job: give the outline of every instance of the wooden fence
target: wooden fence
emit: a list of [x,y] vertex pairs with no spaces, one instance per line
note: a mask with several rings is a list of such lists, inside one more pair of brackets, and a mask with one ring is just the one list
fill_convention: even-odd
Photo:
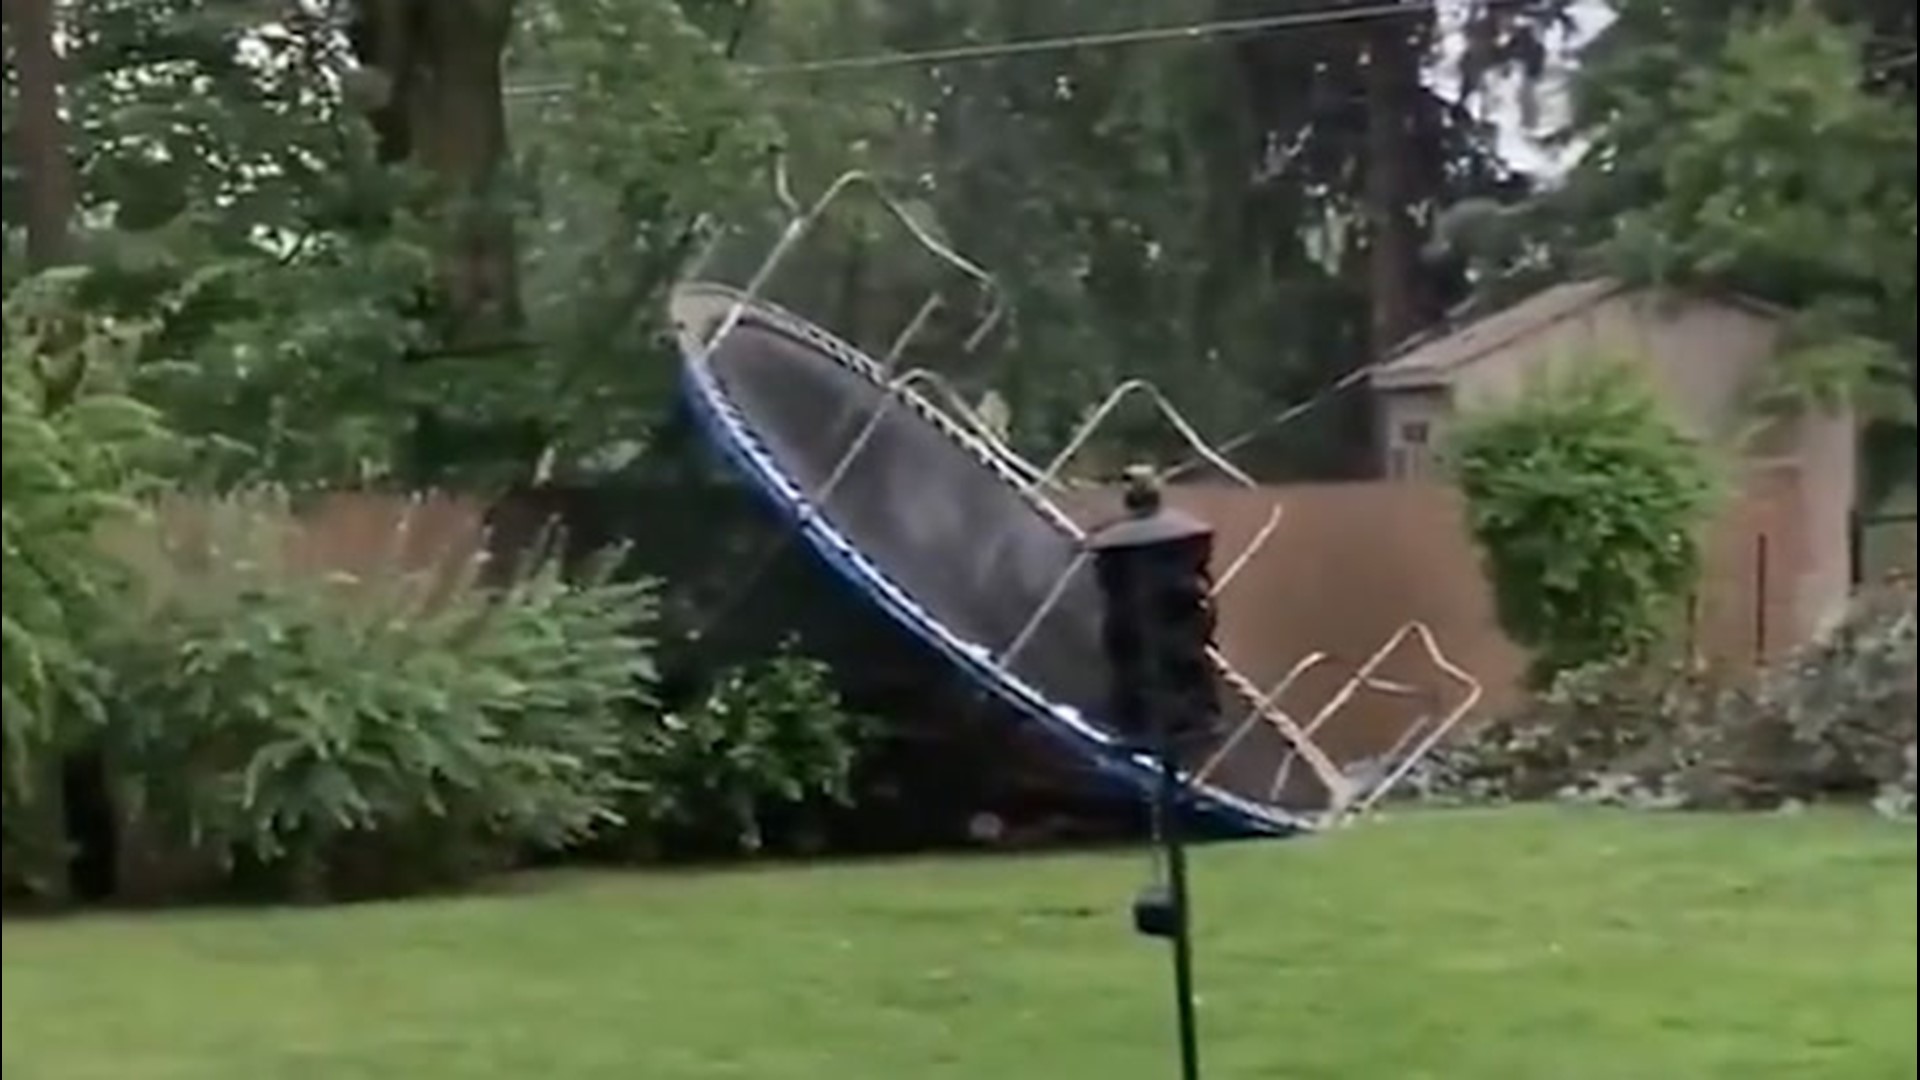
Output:
[[[1303,678],[1286,701],[1294,715],[1309,715],[1345,680],[1346,674],[1410,620],[1427,624],[1451,659],[1486,684],[1485,715],[1517,702],[1526,657],[1500,630],[1477,552],[1465,531],[1459,496],[1442,485],[1354,482],[1247,489],[1200,485],[1175,487],[1168,501],[1215,525],[1218,568],[1222,570],[1245,550],[1279,506],[1282,519],[1221,599],[1219,639],[1225,655],[1257,683],[1269,685],[1309,652],[1324,652],[1333,659]],[[1809,623],[1790,584],[1808,573],[1812,558],[1798,499],[1799,476],[1789,468],[1757,471],[1721,512],[1708,537],[1706,568],[1686,629],[1697,655],[1722,664],[1747,665],[1797,644]],[[501,519],[498,509],[467,500],[344,494],[311,500],[301,507],[292,549],[303,568],[365,572],[373,566],[467,558],[487,541],[486,522]],[[1347,761],[1384,750],[1432,700],[1362,695],[1326,730],[1329,752]],[[1440,689],[1434,673],[1417,650],[1407,649],[1384,665],[1383,677],[1412,686]],[[716,564],[699,571],[707,578],[733,579],[743,575],[741,546],[718,538],[692,553]],[[1091,522],[1114,512],[1112,494],[1093,491],[1066,500],[1069,513]],[[201,512],[177,507],[167,515],[176,531]],[[673,515],[672,494],[654,492],[655,515]],[[646,531],[628,528],[623,533],[645,544]],[[514,530],[522,544],[530,528],[521,520]]]
[[[1429,626],[1449,658],[1486,685],[1482,716],[1511,707],[1520,700],[1526,656],[1500,629],[1480,557],[1466,530],[1461,499],[1453,489],[1437,484],[1372,482],[1261,488],[1190,486],[1171,490],[1168,501],[1214,525],[1217,573],[1237,559],[1280,506],[1281,521],[1221,597],[1219,642],[1227,658],[1260,685],[1270,685],[1309,652],[1326,652],[1333,660],[1306,673],[1285,700],[1291,714],[1310,717],[1340,686],[1351,672],[1410,620]],[[1794,644],[1795,629],[1803,623],[1794,605],[1795,590],[1781,586],[1802,574],[1807,557],[1794,472],[1776,468],[1755,474],[1740,495],[1723,507],[1707,538],[1704,572],[1686,630],[1695,653],[1712,662],[1746,666]],[[1325,730],[1329,753],[1343,761],[1384,752],[1434,699],[1361,694]],[[1379,672],[1388,681],[1437,691],[1443,685],[1420,649],[1398,649]],[[1077,499],[1070,512],[1090,522],[1115,510],[1111,495]]]

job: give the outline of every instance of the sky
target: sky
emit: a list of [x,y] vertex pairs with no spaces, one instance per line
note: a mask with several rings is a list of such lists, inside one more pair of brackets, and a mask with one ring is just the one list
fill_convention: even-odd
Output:
[[[1579,146],[1552,148],[1542,144],[1541,137],[1563,123],[1567,114],[1566,78],[1573,53],[1610,23],[1614,14],[1606,0],[1576,0],[1569,13],[1574,25],[1573,30],[1551,43],[1549,74],[1537,91],[1539,110],[1535,125],[1528,126],[1520,101],[1518,78],[1496,79],[1470,103],[1476,113],[1497,125],[1501,153],[1518,169],[1547,179],[1562,175],[1579,153]],[[1443,41],[1437,63],[1429,70],[1429,79],[1444,87],[1457,87],[1458,62],[1464,43],[1457,30],[1450,30]],[[1466,0],[1440,0],[1443,24],[1456,27],[1465,15]]]

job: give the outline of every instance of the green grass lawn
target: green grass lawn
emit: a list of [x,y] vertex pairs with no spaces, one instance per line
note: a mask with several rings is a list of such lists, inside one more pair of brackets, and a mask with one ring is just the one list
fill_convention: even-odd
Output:
[[[1165,949],[1131,936],[1125,912],[1143,861],[1104,855],[936,861],[683,875],[569,876],[531,879],[486,897],[323,910],[91,917],[5,926],[0,1052],[5,1080],[518,1080],[736,1078],[759,1080],[1119,1080],[1173,1076]],[[1734,818],[1534,810],[1419,814],[1377,821],[1327,838],[1210,848],[1197,861],[1203,1034],[1209,1079],[1712,1080],[1907,1078],[1915,1076],[1916,846],[1912,828],[1844,814]]]

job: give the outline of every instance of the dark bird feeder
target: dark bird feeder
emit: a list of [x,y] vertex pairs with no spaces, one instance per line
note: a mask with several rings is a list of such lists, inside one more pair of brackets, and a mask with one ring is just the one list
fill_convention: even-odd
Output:
[[1198,1048],[1193,989],[1189,897],[1181,818],[1180,749],[1191,742],[1211,737],[1218,716],[1214,672],[1209,656],[1214,629],[1210,564],[1214,532],[1204,522],[1163,505],[1158,480],[1148,468],[1129,469],[1125,497],[1126,515],[1087,538],[1104,607],[1103,644],[1112,679],[1109,722],[1134,750],[1156,758],[1158,778],[1153,797],[1154,832],[1165,877],[1149,885],[1133,903],[1135,930],[1171,942],[1182,1080],[1198,1080]]

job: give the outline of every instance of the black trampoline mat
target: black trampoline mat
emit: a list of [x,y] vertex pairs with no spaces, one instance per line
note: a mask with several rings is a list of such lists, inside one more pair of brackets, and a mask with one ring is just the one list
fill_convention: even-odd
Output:
[[[826,521],[954,636],[977,647],[1051,702],[1076,709],[1089,725],[1103,730],[1110,675],[1100,642],[1101,599],[1078,538],[1028,500],[1012,482],[917,408],[786,324],[788,316],[752,306],[707,360],[713,381],[754,436]],[[1326,808],[1327,791],[1304,760],[1296,760],[1278,800],[1270,789],[1291,745],[1270,723],[1253,724],[1204,780],[1247,801],[1307,813]],[[676,299],[676,314],[686,330],[703,341],[733,302],[730,292],[686,288]],[[1251,701],[1222,676],[1218,697],[1227,713],[1221,736],[1239,728]],[[1058,597],[1010,661],[1003,658],[1065,575]],[[1192,746],[1183,754],[1190,769],[1214,756],[1217,744]],[[822,499],[819,494],[837,470],[840,474]]]

